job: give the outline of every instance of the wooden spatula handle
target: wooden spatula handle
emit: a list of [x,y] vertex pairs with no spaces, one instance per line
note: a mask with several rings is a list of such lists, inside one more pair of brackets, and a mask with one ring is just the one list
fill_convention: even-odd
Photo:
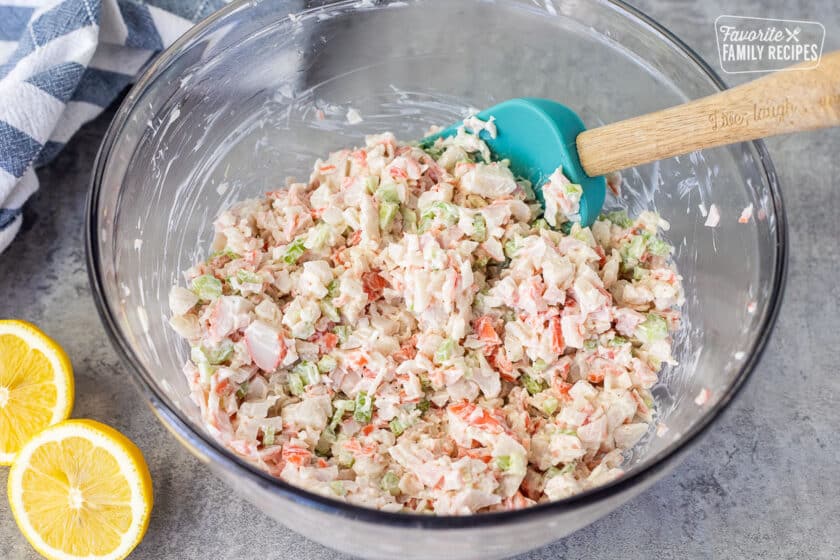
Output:
[[688,153],[697,150],[775,135],[840,125],[840,50],[823,56],[818,67],[808,70],[780,71],[725,91],[685,104],[586,131],[578,135],[576,142],[581,164],[588,175],[597,176],[637,165]]

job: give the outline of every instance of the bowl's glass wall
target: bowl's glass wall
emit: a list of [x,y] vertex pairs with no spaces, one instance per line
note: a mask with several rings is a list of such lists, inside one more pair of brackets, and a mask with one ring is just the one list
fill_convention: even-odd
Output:
[[[666,43],[656,30],[609,3],[555,0],[546,7],[525,0],[471,1],[430,0],[414,2],[338,4],[326,12],[287,16],[301,3],[265,0],[235,9],[184,43],[180,57],[164,57],[157,65],[158,77],[131,93],[132,110],[116,132],[101,179],[94,238],[106,300],[116,317],[118,329],[171,406],[180,409],[202,430],[181,372],[187,349],[167,325],[169,287],[182,281],[181,272],[208,253],[214,215],[233,202],[279,188],[287,176],[306,178],[314,159],[333,149],[362,143],[364,134],[390,130],[403,139],[420,138],[429,125],[455,122],[471,107],[487,107],[512,96],[552,97],[579,111],[589,127],[666,107],[716,91],[715,83],[685,53]],[[621,196],[607,202],[633,210],[656,209],[672,226],[666,237],[678,248],[675,256],[686,288],[685,323],[675,346],[680,365],[666,371],[656,392],[666,433],[648,438],[629,464],[648,461],[678,440],[726,390],[752,352],[769,309],[777,266],[777,214],[755,146],[747,144],[671,159],[625,172]],[[705,227],[703,212],[714,204],[722,215],[718,228]],[[756,217],[744,225],[737,222],[742,209],[752,203]],[[693,402],[703,387],[712,391],[709,403],[700,407]],[[364,120],[352,126],[345,117],[349,107],[357,109]]]

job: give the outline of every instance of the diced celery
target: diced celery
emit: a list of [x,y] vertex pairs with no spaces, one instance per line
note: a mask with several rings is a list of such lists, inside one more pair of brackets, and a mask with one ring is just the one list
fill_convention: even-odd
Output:
[[331,448],[337,437],[333,430],[325,429],[321,434],[314,451],[320,456],[327,456],[330,454]]
[[233,343],[228,340],[224,340],[217,348],[207,349],[209,348],[202,348],[202,351],[208,362],[213,365],[218,365],[224,363],[233,355],[234,349]]
[[548,366],[548,364],[543,360],[538,358],[538,359],[533,362],[532,365],[532,369],[537,372],[541,372],[545,370]]
[[345,412],[353,411],[355,407],[354,401],[344,400],[337,400],[333,402],[334,412],[329,425],[329,429],[335,431],[338,425],[341,421]]
[[645,237],[641,235],[638,235],[633,237],[630,243],[625,247],[625,252],[627,259],[634,261],[639,261],[645,252],[646,242]]
[[597,340],[593,339],[589,339],[584,341],[584,349],[592,351],[593,350],[597,349],[598,344]]
[[605,216],[609,221],[621,227],[625,228],[629,227],[633,225],[633,220],[629,218],[627,212],[623,210],[610,212]]
[[355,401],[354,418],[358,423],[366,424],[371,421],[373,409],[373,399],[366,391],[362,391],[357,394]]
[[263,445],[268,446],[273,445],[275,441],[275,426],[264,426],[263,429]]
[[546,481],[560,474],[561,470],[553,466],[546,470],[546,471],[544,476]]
[[458,220],[459,216],[457,208],[451,203],[441,201],[437,201],[421,213],[421,229],[424,229],[423,224],[427,227],[432,220],[437,219],[444,224],[448,226],[454,225]]
[[203,275],[194,279],[192,283],[192,291],[202,300],[211,301],[222,296],[222,282],[218,279],[211,275]]
[[558,399],[552,396],[546,398],[543,402],[541,407],[542,411],[548,415],[552,415],[557,409],[559,405]]
[[579,241],[589,244],[591,238],[590,237],[585,230],[578,228],[573,227],[572,230],[571,236]]
[[336,408],[341,408],[347,411],[353,411],[355,407],[355,401],[348,399],[338,399],[333,402],[333,406]]
[[299,237],[286,247],[285,253],[282,260],[287,264],[291,265],[296,263],[305,251],[305,241],[303,237]]
[[391,471],[387,471],[383,477],[380,485],[383,490],[388,492],[393,495],[396,495],[400,493],[399,486],[400,478],[396,474]]
[[323,315],[331,321],[336,322],[340,321],[340,315],[334,304],[329,300],[320,300],[319,305],[320,309]]
[[345,496],[347,493],[347,491],[342,480],[334,480],[329,483],[330,489],[338,496]]
[[577,464],[576,462],[571,462],[567,464],[558,472],[562,475],[569,474],[570,474],[575,471]]
[[350,327],[345,325],[337,325],[333,328],[333,332],[338,336],[340,344],[344,344],[347,340],[352,332]]
[[393,202],[380,202],[379,207],[379,225],[381,230],[387,230],[392,224],[399,210],[399,203]]
[[246,269],[239,269],[236,273],[236,278],[241,283],[262,284],[263,278],[257,274],[253,272]]
[[425,412],[429,410],[431,403],[428,399],[423,399],[417,403],[417,409],[421,411],[421,412]]
[[295,366],[293,372],[299,375],[304,385],[310,385],[318,383],[320,380],[320,373],[316,364],[309,361],[303,360]]
[[504,253],[507,258],[512,259],[515,255],[519,247],[519,244],[516,239],[509,239],[504,242],[503,247]]
[[437,161],[441,157],[443,153],[446,149],[441,143],[437,143],[430,146],[422,148],[424,152],[430,156]]
[[319,223],[313,227],[304,242],[304,248],[320,249],[326,246],[329,242],[332,235],[332,228],[329,224],[323,223]]
[[541,379],[536,378],[531,376],[527,374],[523,374],[520,378],[522,384],[531,395],[534,395],[541,392],[545,389],[545,382]]
[[649,270],[639,267],[634,267],[632,277],[636,281],[641,281],[649,275]]
[[574,436],[578,436],[576,430],[570,429],[561,429],[560,432],[562,434]]
[[487,234],[486,221],[483,215],[477,214],[473,219],[473,226],[474,232],[471,237],[472,240],[478,242],[484,242],[487,238]]
[[328,373],[334,370],[337,366],[337,360],[333,356],[329,355],[324,355],[319,359],[317,366],[318,370],[322,373]]
[[660,316],[652,313],[648,313],[645,321],[637,326],[635,334],[643,343],[651,343],[666,338],[668,334],[668,329],[666,320]]
[[454,352],[455,342],[451,339],[447,338],[440,344],[435,352],[434,357],[435,362],[442,363],[451,358]]
[[339,466],[346,468],[352,467],[355,462],[354,457],[350,453],[346,452],[341,452],[338,456],[338,462]]
[[510,474],[520,476],[524,476],[526,472],[527,466],[527,459],[523,454],[515,453],[510,455],[509,467],[506,471]]
[[648,250],[651,254],[664,257],[669,255],[672,249],[670,245],[664,241],[657,237],[652,237],[648,243]]
[[379,185],[379,177],[375,176],[368,176],[365,180],[365,187],[366,191],[370,194],[374,194],[376,192]]
[[398,190],[398,186],[394,183],[384,183],[377,189],[374,196],[380,202],[398,203],[400,202]]
[[518,453],[513,453],[515,454],[498,456],[495,460],[497,467],[501,470],[510,474],[519,475],[524,475],[527,466],[524,456]]
[[339,279],[334,279],[327,284],[328,295],[329,298],[334,298],[338,296],[340,292],[340,283]]
[[288,378],[288,383],[290,392],[292,395],[299,396],[304,393],[304,383],[300,375],[295,373],[289,373]]
[[551,229],[551,227],[545,219],[541,218],[540,218],[533,223],[533,227],[536,229]]
[[502,456],[498,456],[495,460],[496,465],[500,470],[505,471],[509,470],[511,466],[511,455],[503,455]]
[[391,430],[395,436],[400,436],[404,432],[406,428],[402,422],[399,419],[395,418],[390,421],[389,425]]
[[208,260],[223,256],[227,257],[231,260],[235,260],[240,258],[240,255],[230,250],[226,249],[225,250],[213,252],[210,256]]
[[582,195],[583,191],[581,185],[572,183],[568,183],[563,185],[562,189],[567,196],[578,196]]
[[486,266],[489,261],[489,257],[486,255],[481,255],[475,258],[475,266],[479,268],[482,268],[487,267]]
[[613,346],[618,346],[628,343],[627,339],[621,336],[615,335],[610,341],[610,345]]
[[236,393],[236,397],[242,399],[244,399],[247,394],[249,386],[248,382],[243,382],[237,390]]
[[433,205],[438,211],[438,218],[449,226],[453,225],[459,220],[459,213],[455,205],[445,202],[437,202]]

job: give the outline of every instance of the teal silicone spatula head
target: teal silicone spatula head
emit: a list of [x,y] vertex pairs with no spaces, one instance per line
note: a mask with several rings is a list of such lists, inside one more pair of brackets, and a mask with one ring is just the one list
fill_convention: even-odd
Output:
[[[596,219],[601,210],[606,195],[606,182],[604,177],[591,177],[586,174],[579,161],[575,140],[585,128],[577,114],[562,104],[550,100],[535,98],[515,98],[476,114],[478,118],[485,121],[493,117],[497,131],[496,137],[492,139],[487,131],[481,131],[480,138],[485,141],[496,157],[510,160],[511,169],[515,175],[529,180],[540,203],[545,206],[541,187],[559,166],[569,180],[581,186],[583,191],[580,203],[581,224],[589,226]],[[421,140],[421,146],[430,146],[437,138],[455,135],[459,125],[454,125]]]

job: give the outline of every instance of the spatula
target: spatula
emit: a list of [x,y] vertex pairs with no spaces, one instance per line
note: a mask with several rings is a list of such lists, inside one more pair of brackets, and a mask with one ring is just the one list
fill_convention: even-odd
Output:
[[[840,50],[824,55],[817,68],[803,69],[806,63],[783,70],[719,93],[667,109],[588,130],[574,111],[555,101],[533,98],[520,98],[509,100],[479,113],[477,117],[485,121],[494,116],[497,134],[494,139],[484,130],[480,135],[497,157],[510,159],[513,174],[530,180],[540,202],[544,205],[541,186],[559,166],[573,183],[581,184],[583,191],[580,206],[581,223],[588,226],[599,216],[606,192],[604,174],[698,150],[786,133],[803,131],[840,125]],[[455,135],[459,125],[454,125],[421,140],[421,146],[430,146],[437,138]]]

